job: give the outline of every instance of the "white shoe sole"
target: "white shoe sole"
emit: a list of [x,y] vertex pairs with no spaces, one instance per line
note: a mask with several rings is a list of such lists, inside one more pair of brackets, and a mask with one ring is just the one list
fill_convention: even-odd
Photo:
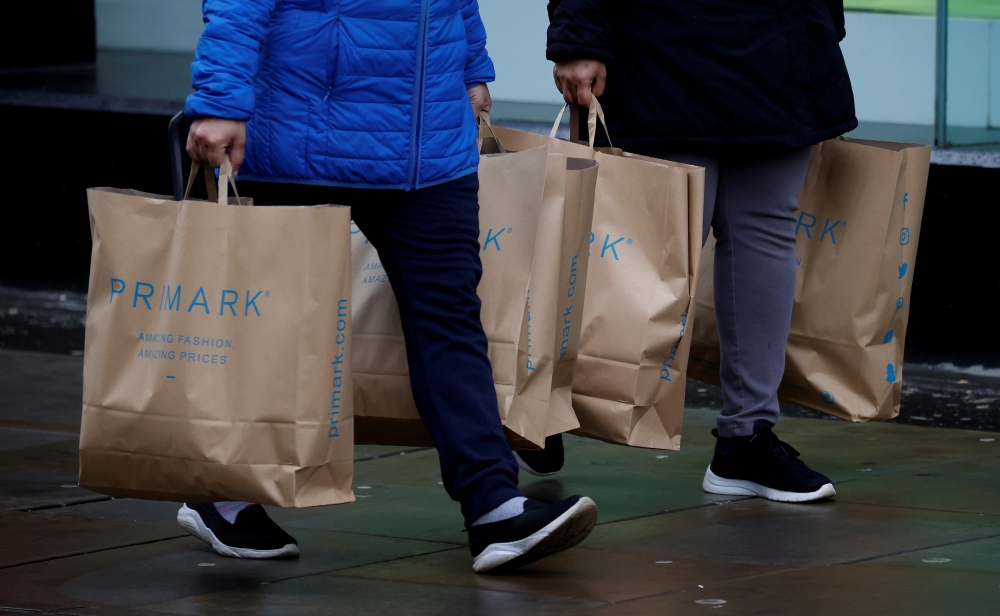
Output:
[[181,527],[191,534],[209,544],[218,554],[228,557],[250,559],[268,559],[298,556],[300,552],[297,544],[287,544],[281,548],[272,550],[257,550],[232,547],[222,543],[204,523],[199,514],[185,504],[178,510],[177,521]]
[[582,497],[576,504],[550,523],[526,538],[513,542],[491,544],[474,558],[473,568],[476,573],[484,573],[522,557],[528,556],[524,564],[567,550],[582,542],[590,533],[596,524],[598,514],[596,504],[589,497]]
[[523,460],[519,454],[515,450],[514,456],[520,468],[526,472],[532,475],[541,477],[545,477],[554,475],[558,473],[558,471],[548,472],[546,473],[537,471],[531,467]]
[[789,492],[773,489],[750,481],[722,478],[713,473],[709,465],[703,481],[703,488],[706,493],[725,495],[758,496],[770,500],[784,502],[807,502],[834,496],[836,492],[832,483],[825,484],[814,492],[804,493]]

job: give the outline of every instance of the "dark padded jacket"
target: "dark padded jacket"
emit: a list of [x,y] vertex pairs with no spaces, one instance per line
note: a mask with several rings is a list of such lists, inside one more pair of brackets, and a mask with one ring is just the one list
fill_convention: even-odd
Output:
[[643,154],[753,146],[803,147],[840,135],[857,127],[852,87],[838,42],[845,36],[843,0],[551,0],[548,7],[551,21],[548,31],[547,56],[552,62],[587,58],[605,62],[608,69],[607,88],[601,99],[615,146]]

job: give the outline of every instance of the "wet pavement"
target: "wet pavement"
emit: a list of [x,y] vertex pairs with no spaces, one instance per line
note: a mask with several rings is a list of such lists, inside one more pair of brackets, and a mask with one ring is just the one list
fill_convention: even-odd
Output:
[[0,285],[0,349],[30,350],[83,356],[87,294],[67,291],[25,290]]
[[[903,387],[900,415],[886,423],[893,423],[1000,432],[1000,370],[985,368],[981,366],[961,367],[948,362],[935,365],[906,363],[903,369]],[[718,387],[689,379],[685,404],[690,408],[722,409],[722,391]],[[830,415],[797,405],[781,402],[780,407],[782,416],[843,421]]]
[[0,614],[373,614],[701,614],[716,610],[740,614],[997,614],[1000,603],[1000,436],[980,422],[974,430],[928,426],[973,424],[960,418],[973,409],[990,418],[994,376],[967,374],[944,383],[931,368],[929,377],[914,375],[908,400],[926,400],[902,422],[861,424],[792,416],[783,418],[776,432],[837,483],[835,499],[810,505],[779,504],[757,499],[711,497],[701,491],[701,478],[711,454],[716,389],[693,382],[681,452],[631,449],[573,437],[567,438],[567,468],[552,479],[521,478],[527,495],[547,501],[578,492],[593,496],[600,509],[600,525],[582,546],[507,575],[475,576],[458,508],[443,491],[434,450],[363,446],[356,449],[355,504],[270,512],[301,542],[302,558],[285,561],[242,561],[220,557],[176,526],[176,504],[105,497],[76,487],[81,357],[0,349]]

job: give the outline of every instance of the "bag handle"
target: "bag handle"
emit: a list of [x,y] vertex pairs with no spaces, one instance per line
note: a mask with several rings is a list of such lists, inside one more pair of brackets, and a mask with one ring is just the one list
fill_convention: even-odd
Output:
[[[612,144],[605,119],[603,109],[596,96],[592,97],[590,108],[588,112],[588,142],[590,147],[593,148],[595,141],[597,129],[597,120],[599,119],[603,127],[609,143]],[[550,132],[550,138],[556,138],[559,127],[566,110],[570,105],[566,104],[560,111]]]
[[[214,175],[208,165],[204,166],[203,172],[205,180],[208,200],[224,205],[228,205],[228,187],[232,186],[235,197],[239,199],[238,189],[233,178],[232,165],[229,155],[224,158],[219,171],[218,186],[216,186]],[[202,167],[201,163],[192,162],[188,180],[184,194],[184,200],[188,199],[198,172]]]
[[[500,153],[505,154],[509,152],[496,135],[492,127],[489,113],[485,111],[480,111],[479,116],[477,119],[477,126],[485,125],[488,129],[500,149]],[[477,139],[478,149],[481,153],[483,141],[481,134]]]

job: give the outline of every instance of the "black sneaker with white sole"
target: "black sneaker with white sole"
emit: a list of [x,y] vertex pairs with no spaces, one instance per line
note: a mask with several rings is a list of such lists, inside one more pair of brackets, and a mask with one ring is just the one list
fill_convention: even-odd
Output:
[[550,476],[556,474],[564,466],[564,451],[561,433],[545,438],[544,450],[535,450],[515,451],[514,454],[520,468],[529,473],[536,476]]
[[830,479],[806,466],[799,458],[799,452],[777,438],[772,431],[772,425],[763,419],[755,422],[753,436],[728,438],[720,437],[717,430],[712,431],[717,440],[713,459],[706,472],[703,483],[704,491],[715,494],[759,496],[770,500],[786,502],[806,502],[834,496],[836,492]]
[[229,557],[255,559],[264,559],[294,557],[300,554],[297,541],[271,520],[261,505],[253,505],[244,509],[237,514],[234,523],[229,523],[218,511],[212,503],[184,503],[178,512],[177,520],[182,528],[210,545],[218,554]]
[[502,521],[473,526],[468,529],[470,549],[474,558],[473,570],[478,573],[507,571],[566,550],[578,544],[588,536],[597,522],[598,512],[594,501],[587,497],[576,495],[554,504],[544,504],[530,499],[524,502],[524,512],[520,515]]

